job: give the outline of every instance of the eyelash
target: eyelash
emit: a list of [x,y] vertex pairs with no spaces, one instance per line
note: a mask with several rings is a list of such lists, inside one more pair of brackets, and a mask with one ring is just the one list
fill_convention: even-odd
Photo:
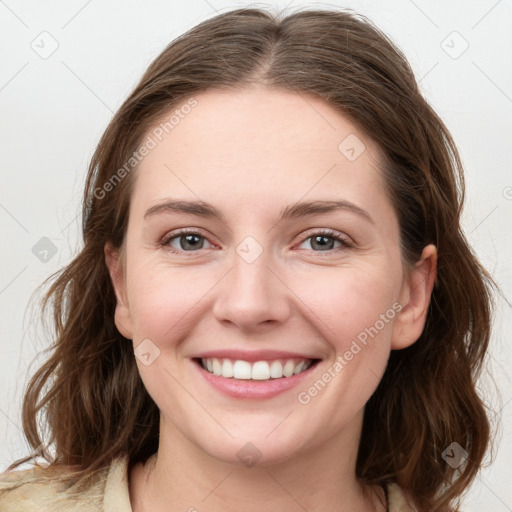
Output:
[[[320,229],[316,230],[312,229],[305,232],[304,235],[308,235],[303,238],[299,245],[311,238],[322,236],[333,239],[336,242],[340,242],[340,247],[324,250],[326,251],[316,251],[312,249],[307,250],[322,255],[322,253],[332,254],[337,249],[346,249],[354,247],[354,244],[346,237],[342,236],[339,232],[329,229]],[[171,247],[169,243],[173,240],[183,235],[190,234],[196,235],[201,238],[207,240],[205,236],[201,235],[197,229],[191,228],[185,228],[177,231],[172,232],[164,237],[160,243],[160,245],[173,254],[193,253],[201,251],[200,249],[191,251],[177,250]]]

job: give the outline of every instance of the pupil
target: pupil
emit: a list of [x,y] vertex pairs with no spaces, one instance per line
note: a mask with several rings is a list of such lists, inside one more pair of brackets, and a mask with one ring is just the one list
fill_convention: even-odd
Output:
[[324,236],[315,236],[313,242],[313,248],[315,248],[315,244],[319,244],[317,248],[321,250],[331,249],[333,245],[334,240],[330,237]]
[[189,248],[196,249],[201,247],[199,246],[198,248],[198,242],[200,241],[200,237],[192,234],[193,235],[183,235],[182,238],[182,242],[184,241],[186,243],[182,243],[182,247],[185,249],[185,248]]

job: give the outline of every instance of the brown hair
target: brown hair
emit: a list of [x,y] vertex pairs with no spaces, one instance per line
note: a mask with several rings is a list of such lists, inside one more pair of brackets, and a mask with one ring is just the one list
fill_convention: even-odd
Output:
[[[256,84],[316,95],[349,119],[378,144],[385,158],[384,174],[388,192],[398,216],[404,264],[412,265],[430,242],[438,248],[438,273],[424,330],[417,342],[405,349],[392,352],[383,379],[366,406],[356,474],[364,482],[379,484],[395,481],[412,495],[420,510],[435,512],[451,510],[456,500],[469,485],[481,465],[489,440],[489,424],[485,408],[474,387],[489,341],[493,281],[479,263],[461,231],[459,223],[464,194],[462,169],[457,150],[447,129],[422,96],[406,58],[371,22],[360,16],[342,11],[304,10],[285,16],[255,9],[238,9],[209,19],[173,41],[148,68],[139,83],[110,122],[90,163],[83,203],[83,250],[53,281],[43,303],[43,312],[52,307],[56,339],[51,356],[31,379],[23,401],[23,428],[31,447],[53,446],[57,456],[50,466],[75,465],[75,475],[87,475],[108,465],[115,457],[127,454],[131,464],[145,460],[158,449],[159,411],[141,382],[131,345],[119,334],[114,323],[115,296],[103,255],[106,242],[121,248],[126,231],[134,172],[127,172],[111,186],[105,186],[133,155],[148,132],[169,111],[197,93],[212,89],[239,90]],[[455,441],[469,453],[466,462],[456,470],[443,460],[442,451]],[[43,444],[35,418],[43,413],[49,429],[50,437]],[[30,456],[13,463],[9,469],[29,460]],[[108,200],[102,197],[108,189]]]

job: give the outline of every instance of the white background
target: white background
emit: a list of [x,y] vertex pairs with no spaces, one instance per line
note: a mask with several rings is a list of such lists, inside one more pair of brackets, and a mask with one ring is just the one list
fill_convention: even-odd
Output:
[[[138,80],[147,66],[172,39],[215,13],[250,5],[245,1],[190,0],[182,5],[161,0],[151,2],[76,0],[65,2],[0,0],[2,27],[0,34],[1,69],[0,73],[1,137],[0,223],[2,236],[0,270],[0,472],[16,458],[26,454],[27,446],[21,431],[20,411],[22,391],[41,358],[31,361],[48,343],[36,321],[37,309],[27,307],[30,296],[46,277],[68,263],[80,246],[80,200],[87,164],[108,121]],[[422,90],[452,132],[466,168],[467,196],[463,226],[480,259],[494,276],[510,302],[512,295],[512,273],[510,259],[512,252],[512,115],[512,0],[453,1],[401,0],[388,1],[300,2],[300,0],[251,4],[294,10],[301,6],[348,7],[368,16],[402,48],[414,69]],[[510,480],[512,454],[511,313],[504,300],[499,297],[487,375],[479,384],[495,414],[496,433],[493,464],[483,470],[464,501],[463,511],[512,512]],[[58,252],[45,263],[33,255],[32,248],[43,236],[51,239]],[[32,47],[48,50],[59,44],[53,55],[41,57]]]

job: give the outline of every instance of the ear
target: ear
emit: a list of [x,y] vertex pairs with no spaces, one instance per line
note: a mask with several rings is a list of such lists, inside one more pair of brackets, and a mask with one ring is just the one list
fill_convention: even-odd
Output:
[[404,281],[400,294],[399,302],[402,306],[402,308],[397,316],[393,329],[393,335],[391,345],[392,349],[402,349],[408,347],[417,341],[423,331],[426,320],[433,288],[437,275],[437,251],[435,246],[431,244],[425,247],[420,258]]
[[104,250],[106,263],[110,276],[116,297],[115,322],[116,326],[119,331],[125,338],[132,339],[132,326],[130,313],[126,290],[126,282],[124,270],[123,259],[120,251],[114,248],[109,241],[105,246]]

